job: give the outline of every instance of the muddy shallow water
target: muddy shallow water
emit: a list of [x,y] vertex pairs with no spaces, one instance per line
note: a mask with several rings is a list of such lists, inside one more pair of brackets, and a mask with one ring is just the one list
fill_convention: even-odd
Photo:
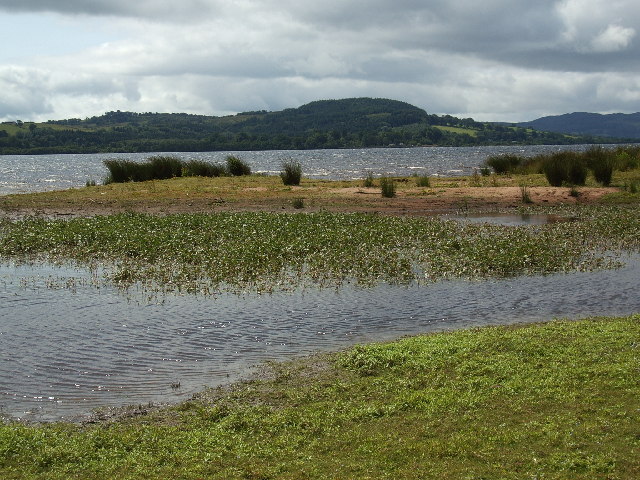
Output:
[[594,315],[621,315],[640,312],[637,284],[640,277],[640,257],[636,255],[622,269],[585,273],[575,273],[485,281],[446,281],[428,285],[395,286],[383,285],[366,289],[353,286],[269,294],[222,294],[212,298],[188,296],[168,296],[147,301],[142,293],[132,292],[127,295],[109,287],[91,285],[91,276],[87,271],[52,267],[0,266],[0,414],[37,420],[74,419],[97,407],[156,402],[173,402],[188,398],[196,391],[238,379],[251,365],[268,360],[276,360],[313,352],[339,349],[356,343],[453,328],[545,320],[557,317],[577,318]]

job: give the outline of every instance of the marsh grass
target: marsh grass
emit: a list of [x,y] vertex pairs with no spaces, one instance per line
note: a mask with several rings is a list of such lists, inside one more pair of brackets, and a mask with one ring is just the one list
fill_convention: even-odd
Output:
[[380,184],[381,192],[382,196],[386,198],[392,198],[396,196],[396,185],[394,179],[389,177],[382,177],[380,180]]
[[[152,156],[145,162],[136,162],[124,159],[105,159],[104,164],[110,172],[104,184],[116,183],[139,182],[154,180],[163,180],[180,177],[194,176],[215,177],[227,175],[229,171],[224,166],[197,160],[184,161],[177,157],[171,156]],[[234,175],[250,175],[250,168],[240,159],[233,156],[234,160],[227,159],[228,165],[232,165],[234,172],[246,172],[244,173],[234,173]]]
[[302,167],[300,162],[290,159],[288,159],[282,163],[281,171],[280,176],[284,185],[299,185],[302,177]]
[[227,173],[233,176],[242,176],[251,174],[251,169],[249,165],[245,161],[238,157],[233,155],[231,155],[226,158]]
[[369,285],[384,281],[398,283],[457,277],[466,278],[496,277],[605,267],[611,264],[611,258],[598,252],[614,247],[637,251],[640,244],[640,218],[637,207],[614,207],[580,208],[566,214],[583,220],[578,222],[550,224],[534,229],[481,225],[463,225],[457,222],[434,219],[391,217],[377,215],[314,213],[298,215],[255,213],[180,214],[161,216],[132,213],[66,220],[29,219],[0,222],[0,257],[7,259],[47,259],[51,261],[75,261],[85,266],[99,262],[104,264],[106,279],[125,288],[137,282],[157,291],[172,290],[214,290],[218,288],[260,290],[286,289],[309,283],[329,286],[351,281]]
[[521,184],[520,187],[521,197],[521,201],[525,204],[532,204],[534,203],[530,195],[529,186],[525,184]]
[[370,188],[374,186],[374,181],[373,174],[370,172],[369,172],[363,181],[363,187],[368,188]]
[[421,175],[416,177],[416,186],[424,188],[427,188],[431,186],[430,176],[426,175]]
[[586,480],[601,479],[637,479],[640,472],[640,458],[637,454],[637,434],[640,429],[637,343],[640,336],[640,316],[605,318],[465,330],[406,338],[392,342],[357,346],[336,354],[317,355],[271,366],[263,378],[218,390],[210,390],[174,407],[131,416],[118,422],[79,426],[68,424],[27,425],[16,423],[0,424],[0,477],[8,479],[136,479],[163,478],[200,479],[335,478],[348,479],[377,478],[458,480],[466,478]]

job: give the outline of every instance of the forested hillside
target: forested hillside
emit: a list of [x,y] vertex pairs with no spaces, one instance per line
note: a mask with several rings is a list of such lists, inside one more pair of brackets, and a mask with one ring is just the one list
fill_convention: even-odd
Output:
[[351,99],[315,101],[300,107],[276,112],[259,111],[245,112],[236,115],[219,117],[178,113],[137,113],[116,111],[85,119],[70,119],[37,123],[18,121],[0,124],[0,154],[90,153],[99,152],[143,152],[345,148],[433,145],[453,146],[503,144],[562,144],[599,142],[598,138],[545,132],[513,126],[477,122],[473,120],[431,114],[407,103],[387,99],[351,98]]

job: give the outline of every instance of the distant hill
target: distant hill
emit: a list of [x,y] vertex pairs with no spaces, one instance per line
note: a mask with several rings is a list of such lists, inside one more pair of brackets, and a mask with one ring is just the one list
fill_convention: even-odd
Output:
[[0,123],[0,154],[94,153],[99,152],[172,152],[205,151],[277,150],[406,146],[463,146],[480,145],[605,143],[610,140],[589,136],[547,132],[525,127],[478,122],[470,118],[463,119],[447,115],[428,114],[425,110],[397,100],[365,98],[350,98],[334,100],[318,100],[299,107],[275,112],[251,111],[220,117],[179,113],[140,113],[115,111],[84,119],[53,120],[42,123],[16,121]]
[[611,137],[633,139],[640,139],[640,113],[626,114],[619,113],[613,114],[603,114],[580,112],[544,117],[528,122],[519,123],[518,126],[535,128],[537,130],[549,131],[573,135],[590,135],[604,137]]

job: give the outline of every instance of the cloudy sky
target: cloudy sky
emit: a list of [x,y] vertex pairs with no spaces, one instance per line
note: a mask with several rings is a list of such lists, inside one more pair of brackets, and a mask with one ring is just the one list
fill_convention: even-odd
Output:
[[315,100],[365,96],[403,100],[436,114],[449,114],[484,121],[528,121],[542,116],[578,111],[630,113],[640,111],[640,1],[631,0],[299,0],[0,0],[0,120],[45,120],[98,115],[111,110],[146,112],[183,112],[222,116],[248,110],[279,110]]

